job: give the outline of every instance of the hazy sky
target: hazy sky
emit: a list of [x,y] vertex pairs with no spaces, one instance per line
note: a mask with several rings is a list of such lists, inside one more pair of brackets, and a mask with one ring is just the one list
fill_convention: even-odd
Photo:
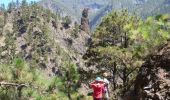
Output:
[[[9,2],[14,1],[15,2],[17,0],[0,0],[0,4],[4,3],[6,6],[7,6]],[[27,0],[27,2],[36,1],[40,1],[38,0]],[[20,3],[22,0],[19,0]]]

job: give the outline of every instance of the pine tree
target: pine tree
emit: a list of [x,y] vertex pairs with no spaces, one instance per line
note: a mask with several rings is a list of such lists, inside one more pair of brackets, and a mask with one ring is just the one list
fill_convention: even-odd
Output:
[[28,4],[26,0],[22,0],[21,6],[24,7],[26,7]]
[[12,2],[12,9],[15,9],[17,5],[16,6],[16,2],[12,1],[11,4]]
[[0,10],[4,12],[5,10],[5,4],[1,4],[0,6]]
[[[87,65],[94,65],[99,71],[99,73],[108,72],[108,73],[112,73],[111,77],[112,81],[113,79],[114,89],[117,89],[116,81],[115,76],[120,77],[118,78],[122,79],[122,91],[124,91],[128,90],[129,86],[131,85],[130,82],[133,78],[131,77],[134,77],[133,73],[137,71],[137,67],[139,67],[140,64],[131,51],[129,47],[129,32],[128,32],[124,29],[125,25],[130,23],[134,24],[139,22],[135,21],[138,19],[134,16],[130,16],[126,9],[120,12],[114,12],[114,11],[105,17],[101,23],[97,28],[94,35],[93,34],[93,39],[89,49],[84,57],[84,58],[88,60]],[[138,66],[135,66],[133,65],[137,63],[138,63]],[[134,57],[135,59],[132,58]]]
[[20,5],[20,4],[19,0],[16,0],[16,5],[18,9]]
[[11,1],[8,5],[8,11],[11,11],[12,9],[12,3]]

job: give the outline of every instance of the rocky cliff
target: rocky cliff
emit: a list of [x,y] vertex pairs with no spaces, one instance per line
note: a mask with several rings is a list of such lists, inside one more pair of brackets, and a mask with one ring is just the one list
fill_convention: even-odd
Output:
[[169,100],[170,98],[170,61],[170,43],[164,45],[159,47],[154,53],[148,56],[145,62],[141,67],[139,71],[139,73],[136,78],[136,80],[134,86],[134,91],[128,92],[125,97],[125,100],[141,100],[139,99],[146,100],[144,99],[151,100]]

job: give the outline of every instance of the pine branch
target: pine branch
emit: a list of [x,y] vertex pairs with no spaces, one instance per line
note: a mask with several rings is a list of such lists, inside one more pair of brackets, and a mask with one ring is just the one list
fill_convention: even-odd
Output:
[[[26,88],[31,88],[39,90],[39,87],[32,85],[29,83],[21,83],[23,84],[19,83],[15,83],[5,82],[0,82],[0,87],[4,86],[9,87],[13,87],[21,90],[21,89],[25,87]],[[41,90],[40,88],[40,90],[42,93],[46,93],[46,90]]]
[[22,88],[20,87],[31,87],[31,85],[29,84],[23,83],[25,84],[14,83],[4,82],[0,82],[0,86],[7,86],[18,87]]

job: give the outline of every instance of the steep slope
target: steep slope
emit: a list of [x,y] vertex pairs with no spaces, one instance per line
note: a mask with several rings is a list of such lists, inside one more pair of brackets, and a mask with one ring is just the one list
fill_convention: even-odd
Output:
[[0,62],[3,63],[8,63],[12,61],[15,57],[21,57],[34,66],[39,66],[39,68],[44,70],[47,75],[55,75],[64,65],[63,59],[65,62],[70,61],[75,64],[80,65],[81,55],[85,53],[86,49],[86,41],[88,40],[89,36],[88,34],[80,30],[73,25],[75,24],[70,24],[68,28],[63,27],[65,21],[60,19],[55,15],[49,11],[37,6],[33,6],[32,8],[28,7],[16,10],[13,10],[7,13],[5,20],[2,14],[0,18],[7,21],[3,24],[5,25],[1,25],[1,33],[0,40],[1,42],[0,47],[1,45],[0,52],[1,50],[0,59],[1,57]]
[[[0,91],[2,90],[4,92],[0,94],[0,99],[5,100],[16,100],[20,99],[27,100],[31,99],[50,100],[52,99],[57,100],[64,99],[62,100],[67,100],[67,98],[78,98],[79,95],[76,94],[79,86],[79,74],[77,69],[84,66],[84,61],[82,60],[82,56],[86,51],[87,46],[89,38],[90,38],[89,34],[81,30],[80,29],[78,23],[74,23],[67,17],[62,18],[48,10],[44,9],[36,4],[26,6],[22,6],[18,9],[14,9],[2,12],[0,16],[0,74]],[[7,86],[11,87],[8,89],[2,89]]]

